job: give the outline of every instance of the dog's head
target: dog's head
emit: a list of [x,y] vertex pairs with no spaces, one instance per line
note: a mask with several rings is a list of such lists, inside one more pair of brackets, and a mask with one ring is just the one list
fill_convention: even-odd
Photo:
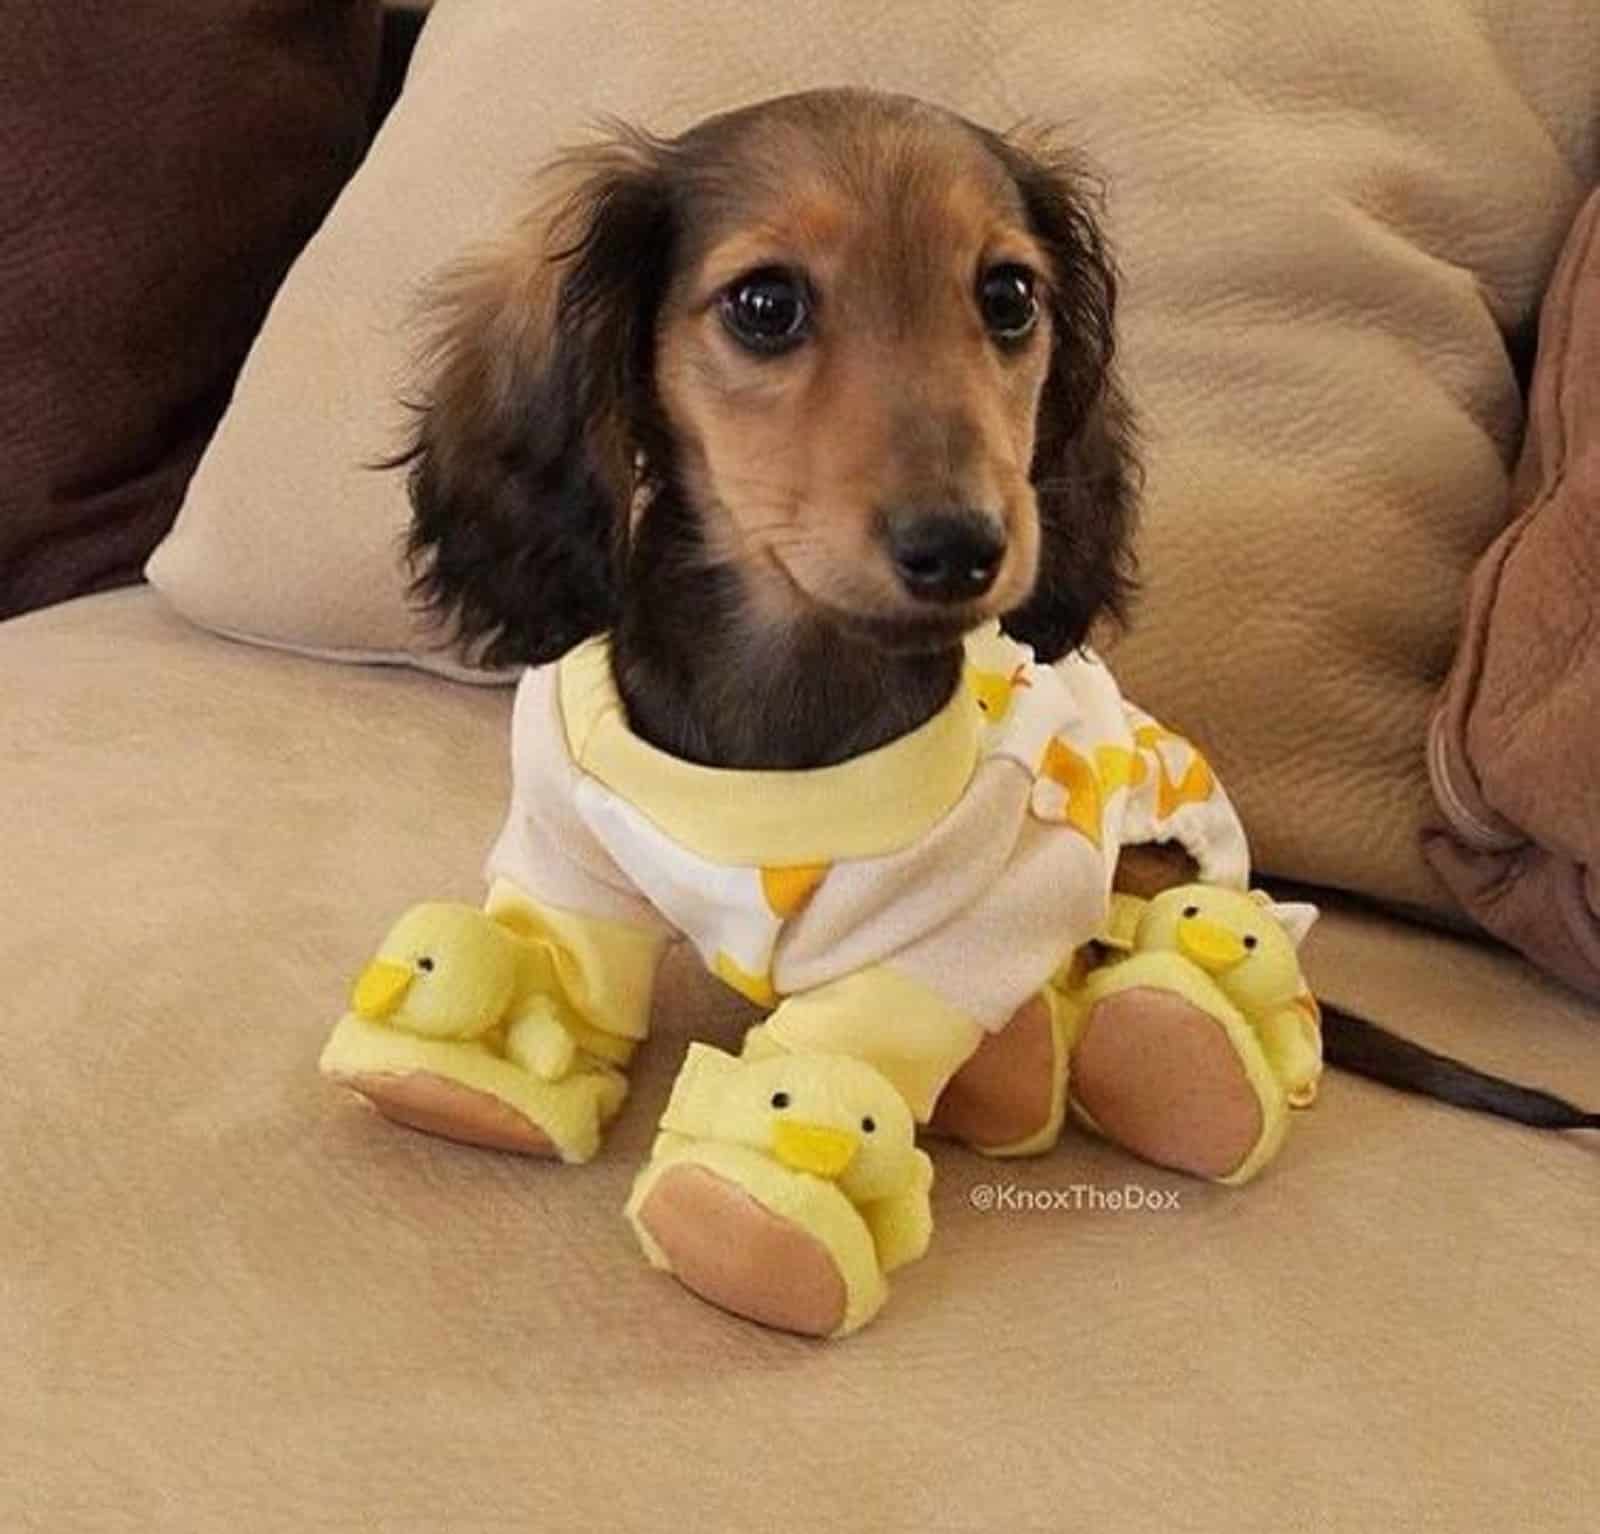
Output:
[[1050,659],[1081,643],[1098,615],[1119,615],[1129,586],[1130,460],[1126,417],[1112,377],[1114,278],[1082,179],[1070,157],[988,131],[913,99],[852,91],[815,91],[716,116],[669,142],[630,131],[558,161],[554,195],[500,245],[452,272],[441,289],[437,345],[411,457],[419,588],[497,663],[543,662],[617,620],[639,523],[668,501],[694,521],[695,557],[728,570],[750,615],[769,625],[822,621],[891,651],[943,648],[994,615]]

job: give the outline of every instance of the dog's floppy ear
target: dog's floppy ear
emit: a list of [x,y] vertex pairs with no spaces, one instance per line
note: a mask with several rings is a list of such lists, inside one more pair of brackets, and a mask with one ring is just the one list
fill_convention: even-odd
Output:
[[1135,589],[1133,543],[1139,482],[1132,417],[1114,372],[1117,277],[1097,219],[1097,196],[1078,159],[1043,135],[990,136],[990,147],[1009,171],[1022,197],[1032,231],[1049,254],[1053,352],[1040,403],[1032,477],[1038,502],[1041,537],[1039,572],[1032,598],[1004,620],[1007,630],[1031,646],[1041,660],[1054,661],[1083,644],[1097,618],[1124,621]]
[[433,342],[424,359],[423,395],[412,445],[396,462],[409,462],[413,514],[409,542],[417,594],[455,627],[477,662],[497,666],[551,661],[613,621],[629,516],[654,412],[652,332],[671,247],[671,210],[659,143],[627,129],[604,144],[565,156],[550,170],[560,188],[505,240],[445,273],[432,296]]

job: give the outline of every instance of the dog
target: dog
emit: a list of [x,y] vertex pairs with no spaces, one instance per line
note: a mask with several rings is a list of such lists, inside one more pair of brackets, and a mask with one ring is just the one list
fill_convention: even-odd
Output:
[[[854,761],[928,726],[962,685],[964,636],[996,620],[1046,667],[1080,653],[1100,626],[1124,622],[1137,584],[1133,546],[1139,478],[1135,424],[1116,371],[1117,273],[1101,229],[1097,186],[1078,157],[1047,133],[998,133],[915,99],[855,90],[815,90],[724,113],[668,140],[619,124],[605,141],[559,160],[550,197],[494,247],[455,269],[441,285],[414,436],[408,446],[417,590],[486,665],[544,666],[596,635],[609,635],[610,674],[631,732],[670,759],[715,769],[801,773]],[[1325,1058],[1387,1084],[1547,1128],[1596,1127],[1597,1117],[1410,1044],[1365,1020],[1324,1009]],[[1160,842],[1123,851],[1116,887],[1146,896],[1196,876],[1191,850]]]
[[998,615],[1047,662],[1081,645],[1096,617],[1122,613],[1130,590],[1134,481],[1130,421],[1113,373],[1115,278],[1081,170],[1064,152],[1022,146],[914,102],[851,92],[813,92],[715,118],[668,142],[632,130],[562,161],[556,176],[580,182],[445,285],[432,390],[414,445],[415,554],[427,560],[421,587],[495,663],[541,664],[602,629],[612,632],[618,684],[635,729],[663,750],[710,766],[803,769],[853,757],[921,723],[950,696],[962,633]]

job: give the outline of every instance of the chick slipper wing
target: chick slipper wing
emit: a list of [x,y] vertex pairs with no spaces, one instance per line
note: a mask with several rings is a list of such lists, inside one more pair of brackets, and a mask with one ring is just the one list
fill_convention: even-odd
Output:
[[919,1150],[915,1152],[916,1172],[912,1185],[901,1193],[858,1206],[872,1236],[881,1270],[886,1274],[926,1255],[932,1236],[932,1220],[930,1194],[933,1181],[933,1165],[927,1154]]
[[348,1013],[335,1028],[320,1058],[321,1074],[359,1094],[388,1119],[422,1131],[467,1144],[578,1163],[591,1159],[599,1148],[603,1130],[620,1109],[628,1088],[622,1073],[591,1060],[558,1081],[547,1081],[477,1043],[426,1039]]

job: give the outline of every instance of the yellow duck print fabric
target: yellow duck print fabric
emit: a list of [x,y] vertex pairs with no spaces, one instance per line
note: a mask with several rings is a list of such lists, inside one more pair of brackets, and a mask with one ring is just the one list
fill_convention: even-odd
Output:
[[[1112,871],[1124,844],[1173,839],[1190,850],[1205,881],[1242,890],[1250,874],[1246,844],[1230,802],[1196,748],[1125,702],[1107,668],[1089,651],[1046,667],[992,624],[969,637],[963,683],[947,708],[913,733],[850,762],[809,772],[734,772],[702,767],[665,756],[628,731],[601,638],[522,679],[513,730],[515,794],[506,826],[489,860],[489,877],[536,907],[559,909],[565,921],[593,917],[691,943],[708,969],[770,1014],[760,1048],[850,1053],[883,1071],[924,1119],[951,1073],[1109,919]],[[644,1008],[635,1006],[621,1031],[638,1038]]]

